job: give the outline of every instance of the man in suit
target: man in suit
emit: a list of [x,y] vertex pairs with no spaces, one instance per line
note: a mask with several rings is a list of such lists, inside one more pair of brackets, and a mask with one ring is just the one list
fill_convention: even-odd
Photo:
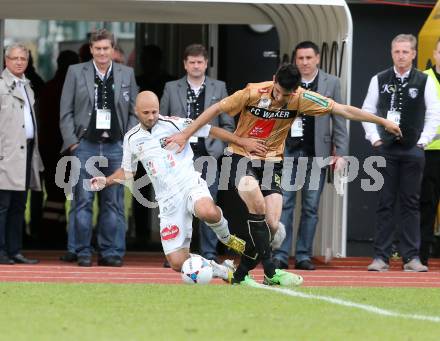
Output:
[[[336,158],[348,154],[348,139],[345,119],[341,116],[331,114],[317,117],[301,114],[293,123],[286,141],[284,169],[289,169],[291,176],[289,183],[293,185],[304,178],[304,183],[301,189],[301,214],[295,252],[295,268],[305,270],[312,270],[316,269],[311,261],[313,241],[318,220],[318,213],[319,203],[325,180],[326,167],[320,166],[314,161],[314,157],[321,157],[326,158],[331,155],[334,147]],[[341,94],[339,78],[326,73],[318,68],[320,61],[319,47],[314,43],[307,40],[298,44],[294,51],[295,63],[301,75],[301,86],[307,90],[311,90],[330,98],[341,103]],[[297,191],[289,191],[283,190],[283,208],[280,222],[286,227],[286,237],[279,248],[274,251],[274,259],[279,268],[287,268],[289,255],[292,243],[293,216],[295,208]],[[299,160],[307,158],[306,165]],[[319,169],[317,175],[312,169]]]
[[[88,62],[69,66],[63,88],[60,106],[60,127],[63,138],[63,151],[67,150],[81,161],[78,184],[74,188],[74,199],[71,206],[74,211],[69,215],[74,221],[70,225],[76,232],[68,235],[75,238],[75,249],[79,266],[92,266],[91,238],[92,234],[92,208],[94,193],[82,185],[98,173],[90,174],[90,165],[96,167],[96,171],[109,175],[119,168],[122,160],[122,140],[125,133],[137,123],[134,106],[137,90],[133,69],[111,61],[115,42],[113,34],[103,28],[92,33],[90,39],[90,49],[93,59]],[[99,250],[98,265],[109,266],[121,266],[125,248],[124,192],[120,185],[100,192],[98,226],[98,244]],[[89,165],[85,163],[92,157],[100,157]]]
[[[184,77],[178,80],[166,83],[163,95],[160,104],[160,113],[165,116],[177,116],[195,119],[208,107],[226,97],[227,93],[225,83],[206,76],[206,71],[208,64],[208,55],[205,47],[199,44],[193,44],[186,47],[184,54],[184,67],[187,73]],[[211,157],[217,160],[223,153],[226,144],[221,140],[209,138],[194,138],[190,141],[194,154],[194,161],[201,157]],[[217,246],[218,240],[216,236],[208,226],[203,221],[200,225],[200,250],[203,257],[212,260],[216,260],[217,256]],[[207,164],[203,163],[202,177],[207,180],[212,197],[216,200],[218,188],[218,173],[216,168],[216,174],[207,174]],[[235,126],[234,119],[225,113],[222,113],[209,123],[232,132]]]
[[6,67],[0,78],[0,103],[1,107],[0,112],[0,264],[35,264],[39,261],[24,257],[21,253],[24,216],[26,205],[28,189],[41,191],[40,174],[44,169],[38,149],[38,140],[36,120],[34,108],[34,94],[30,86],[29,81],[24,75],[29,59],[29,51],[23,44],[15,43],[5,49],[5,61]]

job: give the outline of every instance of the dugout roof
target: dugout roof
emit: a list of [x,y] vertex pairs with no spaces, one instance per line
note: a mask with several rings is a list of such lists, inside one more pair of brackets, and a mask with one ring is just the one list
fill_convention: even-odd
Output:
[[0,19],[74,20],[107,21],[124,21],[154,23],[227,24],[271,24],[275,26],[279,34],[281,55],[286,54],[290,55],[292,50],[296,43],[302,40],[311,40],[321,45],[324,41],[330,44],[334,41],[338,42],[339,46],[345,41],[344,53],[341,73],[343,84],[351,78],[346,76],[351,68],[352,24],[351,16],[345,1],[337,0],[286,0],[282,1],[274,0],[265,1],[259,0],[191,0],[164,0],[160,1],[148,0],[1,0]]

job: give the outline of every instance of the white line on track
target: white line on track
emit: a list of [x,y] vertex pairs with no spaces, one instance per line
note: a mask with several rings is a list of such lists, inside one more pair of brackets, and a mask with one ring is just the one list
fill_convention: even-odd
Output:
[[433,316],[414,314],[406,314],[392,311],[380,308],[375,306],[357,303],[337,298],[326,296],[309,294],[289,289],[272,287],[260,284],[257,284],[255,287],[272,291],[278,292],[290,296],[324,301],[330,303],[347,307],[355,308],[363,310],[373,314],[391,317],[395,317],[409,319],[419,320],[440,323],[440,316]]
[[[14,276],[9,276],[7,277],[2,277],[3,280],[24,281],[22,282],[40,280],[47,283],[48,278],[49,279],[54,281],[59,280],[71,280],[72,284],[79,283],[84,280],[85,281],[91,280],[97,283],[108,284],[117,283],[114,281],[142,281],[146,284],[161,284],[159,283],[152,283],[148,281],[164,281],[162,282],[171,281],[177,281],[181,282],[180,277],[167,278],[161,277],[126,277],[110,278],[104,282],[101,278],[94,277],[81,277],[67,276],[53,277],[41,276],[25,277],[25,278]],[[128,282],[124,284],[132,284]]]

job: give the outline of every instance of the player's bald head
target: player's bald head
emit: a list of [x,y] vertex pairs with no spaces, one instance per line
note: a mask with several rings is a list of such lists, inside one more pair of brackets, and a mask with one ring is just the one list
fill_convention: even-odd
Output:
[[156,123],[159,117],[159,101],[157,96],[153,92],[149,91],[144,91],[139,93],[136,99],[136,113],[141,124],[147,129],[151,129]]
[[144,91],[139,93],[136,99],[136,107],[140,109],[144,107],[159,106],[159,102],[158,98],[155,93],[154,93],[150,91]]

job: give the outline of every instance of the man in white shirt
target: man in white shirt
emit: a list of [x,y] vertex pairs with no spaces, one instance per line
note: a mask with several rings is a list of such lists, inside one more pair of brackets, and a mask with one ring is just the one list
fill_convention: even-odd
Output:
[[[188,126],[193,120],[176,117],[164,117],[159,115],[159,101],[154,93],[146,91],[139,94],[136,101],[136,110],[140,123],[128,132],[124,138],[123,159],[121,168],[108,177],[95,177],[91,179],[92,189],[99,190],[105,187],[133,178],[139,160],[142,163],[153,185],[159,205],[161,239],[164,252],[171,267],[176,271],[180,271],[184,261],[190,257],[189,249],[192,233],[192,214],[204,221],[215,233],[221,242],[238,252],[243,253],[245,246],[245,242],[229,233],[228,224],[219,207],[215,205],[206,183],[195,170],[193,164],[193,153],[189,143],[185,147],[181,153],[176,153],[177,145],[166,145],[166,138]],[[254,140],[240,138],[220,128],[207,125],[198,132],[197,136],[205,137],[212,136],[229,141],[234,141],[241,145],[249,151],[257,154],[266,152],[266,147],[261,143]],[[210,261],[215,274],[225,280],[230,281],[232,277],[232,269]]]
[[412,35],[400,34],[394,38],[391,44],[391,53],[394,66],[378,74],[372,78],[363,106],[364,110],[393,121],[399,125],[402,131],[402,138],[397,138],[382,128],[370,123],[363,123],[367,138],[371,143],[377,155],[384,157],[387,165],[381,171],[385,182],[379,193],[377,215],[377,226],[374,243],[374,260],[368,267],[368,271],[388,271],[395,224],[393,217],[394,205],[398,196],[400,200],[400,218],[402,232],[399,245],[404,264],[404,271],[426,272],[428,268],[421,264],[419,257],[420,237],[420,215],[419,204],[421,183],[425,161],[424,148],[434,137],[439,122],[440,103],[437,97],[434,82],[425,74],[413,68],[412,63],[416,56],[416,38]]

